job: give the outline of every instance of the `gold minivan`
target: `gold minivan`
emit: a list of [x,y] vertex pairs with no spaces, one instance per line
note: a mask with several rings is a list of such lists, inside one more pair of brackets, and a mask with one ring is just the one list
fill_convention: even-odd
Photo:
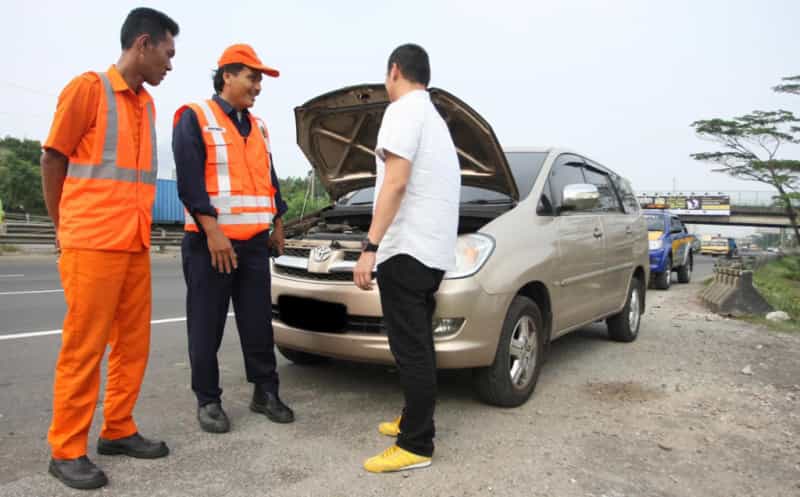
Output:
[[[649,274],[647,227],[629,181],[581,154],[557,148],[502,148],[488,122],[465,103],[442,89],[429,89],[432,100],[447,123],[457,149],[463,175],[455,270],[446,274],[437,294],[434,335],[438,368],[471,368],[478,397],[493,405],[516,406],[525,402],[533,391],[550,341],[601,319],[606,321],[610,338],[627,343],[637,338]],[[366,292],[354,287],[352,273],[371,220],[375,169],[374,149],[380,122],[388,101],[383,85],[360,85],[336,90],[308,101],[295,110],[298,143],[332,199],[332,205],[286,225],[287,240],[284,254],[272,261],[272,297],[275,340],[281,354],[297,364],[311,364],[330,358],[388,364],[393,362],[382,318],[378,287]]]

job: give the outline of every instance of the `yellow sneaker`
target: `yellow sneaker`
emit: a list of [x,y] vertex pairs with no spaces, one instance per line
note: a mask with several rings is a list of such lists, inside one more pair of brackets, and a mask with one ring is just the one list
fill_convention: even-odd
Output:
[[431,465],[431,458],[417,455],[407,451],[395,445],[394,444],[382,453],[365,461],[364,467],[367,471],[375,473],[394,472],[426,467]]
[[379,424],[378,430],[381,434],[392,437],[397,437],[400,432],[400,424],[402,417],[398,416],[396,419],[390,422],[384,422]]

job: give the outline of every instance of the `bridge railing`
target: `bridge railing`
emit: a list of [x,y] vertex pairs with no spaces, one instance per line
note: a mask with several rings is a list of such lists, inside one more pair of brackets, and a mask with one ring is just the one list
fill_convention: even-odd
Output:
[[[661,195],[668,196],[690,197],[715,196],[727,196],[730,200],[730,205],[746,207],[751,206],[755,207],[758,206],[768,207],[776,204],[777,191],[763,190],[730,190],[712,191],[697,189],[695,190],[665,191],[655,191],[658,193],[652,193],[649,189],[639,193],[642,195],[648,195],[657,196]],[[800,199],[796,199],[793,204],[800,207]]]

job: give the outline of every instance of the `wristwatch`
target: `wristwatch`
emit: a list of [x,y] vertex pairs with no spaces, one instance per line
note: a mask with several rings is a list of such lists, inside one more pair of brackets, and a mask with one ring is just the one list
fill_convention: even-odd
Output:
[[379,246],[380,245],[371,243],[368,237],[365,237],[362,241],[361,243],[362,247],[362,252],[377,252]]

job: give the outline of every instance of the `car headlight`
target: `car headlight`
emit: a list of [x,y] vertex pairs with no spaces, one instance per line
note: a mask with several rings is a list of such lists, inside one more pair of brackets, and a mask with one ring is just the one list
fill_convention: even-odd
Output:
[[455,279],[468,277],[473,275],[479,271],[488,259],[494,249],[495,245],[494,239],[487,235],[478,233],[463,235],[458,238],[456,248],[456,268],[452,271],[446,273],[443,279]]
[[652,250],[659,250],[663,248],[663,242],[662,238],[657,240],[650,240],[649,243],[649,249]]

